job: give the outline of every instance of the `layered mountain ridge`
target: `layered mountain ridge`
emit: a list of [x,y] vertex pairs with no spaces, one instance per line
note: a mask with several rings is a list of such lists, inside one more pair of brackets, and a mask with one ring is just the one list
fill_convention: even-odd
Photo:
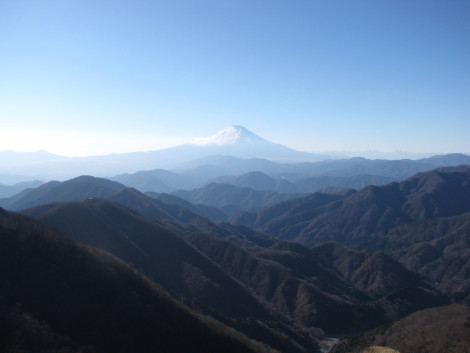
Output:
[[[454,303],[470,303],[470,190],[470,166],[439,168],[416,174],[402,181],[392,181],[369,174],[357,174],[356,179],[338,175],[319,178],[312,175],[311,163],[293,165],[297,177],[283,173],[281,164],[261,160],[262,164],[279,176],[258,171],[218,178],[230,183],[210,183],[198,189],[176,191],[172,194],[146,193],[112,180],[90,176],[82,176],[61,182],[52,181],[0,201],[0,206],[31,216],[60,231],[54,239],[65,237],[115,256],[132,267],[138,268],[150,283],[160,286],[176,299],[199,313],[213,318],[248,340],[255,351],[274,350],[292,353],[316,353],[323,335],[370,329],[423,309]],[[10,284],[0,291],[0,308],[14,318],[7,326],[27,338],[42,321],[51,324],[38,337],[56,337],[55,344],[71,340],[78,343],[77,350],[88,344],[72,329],[66,332],[58,329],[52,318],[34,308],[32,329],[22,330],[27,313],[2,300],[6,297],[23,303],[27,295],[19,290],[9,295]],[[356,160],[321,162],[320,167],[335,173],[344,173],[346,169],[361,173],[377,169],[381,162]],[[309,194],[279,191],[283,188],[329,182],[332,189],[347,180],[359,184],[356,190],[342,188]],[[21,238],[35,222],[0,209],[0,219],[7,228],[1,230],[0,236],[8,235],[8,224],[17,223],[18,227],[10,235]],[[463,156],[446,156],[411,164],[406,161],[384,163],[385,168],[404,167],[396,175],[445,161],[459,162]],[[138,173],[139,181],[145,183],[148,176],[165,179],[165,183],[185,183],[190,174],[157,170],[152,173]],[[211,158],[229,165],[259,165],[260,160]],[[44,263],[44,251],[37,254],[30,252],[33,261]],[[211,170],[207,165],[203,169],[192,170],[193,175]],[[221,344],[232,344],[229,337],[223,336]],[[362,186],[367,180],[381,185]],[[32,301],[40,303],[45,299],[30,297]],[[233,143],[226,135],[221,143]],[[132,175],[126,175],[126,183],[132,179]],[[113,306],[111,316],[119,310]],[[231,214],[230,223],[225,222]]]

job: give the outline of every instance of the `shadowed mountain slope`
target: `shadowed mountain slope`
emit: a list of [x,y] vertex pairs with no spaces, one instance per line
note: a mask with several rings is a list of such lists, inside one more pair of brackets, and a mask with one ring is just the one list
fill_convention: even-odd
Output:
[[143,194],[135,189],[128,188],[116,194],[106,198],[109,200],[118,203],[122,205],[136,210],[143,215],[155,219],[161,219],[172,220],[172,221],[185,223],[195,218],[199,217],[199,215],[192,212],[186,208],[176,204],[169,204]]
[[367,249],[384,251],[409,269],[421,275],[454,300],[466,303],[470,302],[470,220],[469,216],[470,204],[470,167],[463,166],[452,168],[440,169],[417,175],[401,183],[393,183],[380,187],[369,187],[323,205],[313,202],[318,194],[305,198],[283,203],[256,213],[246,213],[235,217],[236,223],[246,224],[266,234],[293,239],[308,244],[317,244],[325,240],[332,239],[357,249]]
[[150,192],[145,194],[145,195],[158,200],[168,205],[177,205],[186,209],[199,216],[204,217],[212,221],[222,221],[228,219],[228,215],[218,208],[216,207],[199,204],[195,205],[181,198],[171,194],[162,193],[160,194]]
[[414,287],[418,287],[426,289],[431,289],[430,285],[424,281],[421,277],[407,269],[401,264],[382,252],[368,253],[356,251],[345,247],[338,243],[332,242],[328,242],[320,244],[310,249],[294,243],[288,242],[282,242],[277,245],[276,249],[283,249],[276,255],[279,256],[278,261],[284,257],[285,261],[295,261],[297,267],[308,272],[301,272],[306,275],[311,268],[310,264],[313,259],[324,267],[330,270],[355,287],[373,297],[379,297],[396,291],[405,288]]
[[143,217],[139,213],[115,203],[100,199],[89,199],[76,202],[43,205],[23,212],[65,232],[73,238],[107,251],[142,270],[160,284],[175,295],[195,301],[204,307],[237,317],[250,314],[261,317],[268,317],[262,306],[240,286],[203,255],[196,251],[176,234],[162,225]]
[[[297,243],[287,242],[279,242],[261,252],[259,256],[273,260],[289,268],[298,276],[306,278],[324,278],[325,282],[319,288],[328,288],[328,281],[332,281],[335,277],[340,279],[356,290],[360,291],[369,298],[363,302],[373,303],[376,307],[383,311],[385,316],[389,319],[396,319],[417,310],[446,303],[446,299],[429,284],[420,277],[395,260],[383,253],[368,253],[355,251],[333,242],[320,244],[312,249],[303,246]],[[324,272],[318,270],[322,268],[328,270],[329,275]]]
[[224,176],[213,179],[212,182],[220,184],[228,184],[233,185],[239,187],[246,187],[251,188],[255,190],[262,191],[266,191],[268,190],[280,192],[295,192],[295,186],[290,182],[284,179],[275,179],[264,173],[259,171],[254,171],[245,174],[233,176]]
[[347,188],[360,189],[369,185],[382,185],[394,181],[395,179],[383,176],[367,175],[339,176],[321,176],[311,177],[292,182],[284,178],[275,179],[262,172],[253,172],[237,176],[226,176],[213,179],[212,182],[223,184],[228,184],[240,187],[248,187],[256,190],[263,191],[269,190],[284,193],[312,193],[326,188],[338,190]]
[[243,210],[252,210],[273,205],[280,202],[298,197],[302,194],[284,193],[279,193],[272,191],[258,191],[248,188],[237,187],[233,185],[211,183],[201,188],[188,191],[181,190],[173,193],[173,194],[194,204],[202,204],[219,208],[227,214],[234,214]]
[[[370,327],[389,318],[395,318],[420,308],[422,304],[437,305],[441,299],[420,280],[412,276],[398,264],[391,267],[390,276],[384,279],[382,274],[368,273],[362,268],[355,272],[357,277],[344,275],[337,271],[331,271],[331,263],[318,261],[321,257],[301,245],[282,245],[260,238],[250,230],[241,229],[228,225],[216,225],[200,218],[195,218],[184,227],[176,224],[161,224],[144,218],[132,210],[108,201],[96,199],[61,204],[43,205],[24,212],[67,232],[72,236],[116,255],[141,269],[171,292],[191,303],[194,307],[222,318],[233,326],[249,334],[239,320],[246,316],[263,320],[271,318],[259,301],[266,303],[282,316],[286,316],[285,327],[277,329],[286,332],[290,320],[305,328],[321,327],[331,332],[358,327]],[[410,299],[407,293],[400,293],[401,302],[387,296],[405,288],[414,288],[422,297],[422,303],[417,303]],[[357,263],[366,263],[369,269],[383,268],[377,265],[378,261],[393,262],[379,257],[370,259],[363,253]],[[369,283],[361,284],[360,274],[364,272],[383,286],[378,289]],[[408,282],[392,282],[389,278],[396,278],[405,273],[412,279]],[[181,235],[208,257],[203,256],[182,240]],[[298,344],[308,346],[301,334],[297,333]],[[274,335],[268,325],[265,330]],[[275,346],[281,348],[285,343]],[[393,305],[395,310],[389,311]]]
[[440,290],[459,302],[463,302],[470,305],[470,212],[458,216],[441,218],[399,226],[390,230],[384,235],[376,236],[386,242],[389,253],[413,271],[420,274],[436,285]]
[[[370,246],[368,238],[374,232],[385,231],[395,226],[415,221],[456,215],[470,211],[470,166],[439,169],[417,175],[399,183],[391,183],[380,187],[370,186],[341,199],[319,207],[307,198],[288,203],[275,205],[275,212],[268,209],[256,214],[243,214],[233,219],[234,223],[251,226],[260,231],[270,235],[287,239],[295,239],[307,244],[314,244],[324,240],[336,240],[358,248],[366,248]],[[263,222],[263,214],[277,213],[278,217],[265,217]]]
[[0,318],[2,326],[0,345],[3,352],[36,352],[40,351],[121,353],[154,352],[249,352],[270,351],[219,323],[199,317],[177,302],[134,269],[106,253],[79,244],[24,216],[5,216],[0,221],[0,303],[3,312]]
[[188,244],[179,234],[170,229],[171,225],[145,218],[135,211],[110,201],[98,199],[88,199],[83,201],[43,205],[23,212],[65,232],[70,236],[93,246],[107,251],[138,268],[175,296],[194,308],[219,319],[258,340],[263,341],[282,350],[297,353],[309,351],[315,347],[315,340],[292,326],[288,320],[268,309],[241,284],[225,272],[211,260]]
[[267,234],[282,237],[278,235],[283,233],[284,225],[289,227],[298,223],[302,226],[304,222],[315,217],[323,210],[322,207],[333,202],[345,198],[345,195],[337,195],[318,193],[317,193],[300,198],[296,198],[292,200],[281,202],[273,206],[262,209],[256,212],[244,212],[236,215],[231,218],[231,223],[247,226],[261,231]]
[[360,175],[344,176],[321,176],[308,178],[300,180],[294,184],[296,192],[314,192],[326,189],[335,189],[337,190],[350,188],[359,190],[370,185],[382,185],[394,181],[394,178],[378,175],[358,174]]
[[[207,255],[222,267],[225,271],[244,284],[271,305],[278,311],[291,318],[300,326],[313,328],[320,327],[329,332],[334,332],[346,329],[353,325],[367,325],[372,321],[376,324],[383,321],[383,317],[376,319],[374,315],[382,316],[375,311],[364,308],[358,308],[366,298],[358,291],[351,290],[350,286],[337,278],[333,274],[314,280],[299,278],[293,273],[290,268],[246,250],[244,246],[236,244],[230,240],[218,237],[211,237],[197,231],[187,237],[190,243]],[[338,320],[341,316],[345,320]]]
[[[335,269],[331,262],[326,260],[322,254],[323,249],[312,249],[292,242],[274,242],[260,238],[248,232],[243,235],[236,229],[230,229],[223,225],[218,225],[223,229],[218,231],[208,224],[205,228],[200,223],[193,229],[190,222],[184,233],[189,242],[216,262],[227,272],[244,284],[282,313],[290,317],[300,325],[310,327],[320,327],[330,332],[336,332],[347,329],[370,326],[390,318],[395,319],[413,311],[429,306],[439,305],[445,302],[444,298],[420,278],[395,261],[383,254],[367,254],[353,251],[336,244],[337,251],[329,252],[333,261],[338,264],[348,261],[344,252],[352,259],[348,265],[351,273]],[[224,237],[217,235],[225,233]],[[422,297],[418,302],[417,296]]]
[[196,180],[179,173],[161,169],[155,169],[157,170],[141,171],[131,174],[122,174],[109,179],[136,189],[142,192],[154,191],[163,192],[170,192],[181,189],[190,189],[199,185]]

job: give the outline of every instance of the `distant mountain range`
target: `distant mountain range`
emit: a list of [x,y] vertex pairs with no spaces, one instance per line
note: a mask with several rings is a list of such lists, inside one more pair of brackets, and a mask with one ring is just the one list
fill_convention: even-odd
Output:
[[[108,155],[104,156],[70,158],[58,156],[44,151],[31,153],[8,151],[0,152],[0,185],[10,186],[22,182],[37,180],[65,180],[85,174],[109,178],[144,192],[171,192],[199,188],[213,182],[248,187],[261,191],[266,190],[281,192],[311,192],[323,189],[329,192],[339,191],[344,188],[360,188],[367,185],[379,185],[392,181],[402,180],[416,173],[439,167],[453,166],[470,163],[470,156],[459,154],[442,155],[413,160],[373,160],[362,158],[337,159],[331,156],[315,154],[293,150],[285,146],[268,141],[241,126],[231,126],[210,137],[199,139],[194,143],[161,150]],[[258,173],[262,173],[274,180],[270,180]],[[6,191],[5,197],[12,195]],[[246,175],[255,172],[259,175]]]
[[35,152],[18,152],[11,150],[5,151],[0,151],[0,165],[5,166],[16,166],[29,164],[31,165],[62,160],[66,160],[68,157],[61,156],[42,150]]
[[67,158],[54,155],[43,151],[32,153],[23,153],[10,151],[0,152],[0,175],[11,175],[28,176],[38,179],[64,179],[85,174],[91,174],[97,176],[110,176],[122,173],[136,172],[140,170],[150,170],[158,168],[175,168],[193,160],[213,155],[226,155],[241,158],[261,158],[278,161],[299,162],[324,160],[331,157],[312,153],[296,151],[280,144],[270,142],[258,136],[241,126],[231,126],[210,137],[200,139],[193,143],[165,149],[145,152],[137,152],[102,156]]
[[196,160],[187,165],[187,169],[180,169],[171,171],[163,170],[140,171],[134,174],[126,174],[115,176],[110,179],[138,189],[143,192],[170,192],[182,189],[186,190],[202,187],[212,182],[251,188],[262,191],[292,192],[299,193],[312,192],[326,188],[330,191],[336,191],[346,188],[352,188],[359,189],[368,185],[380,185],[393,181],[400,181],[417,173],[426,171],[439,167],[443,167],[470,164],[470,156],[462,154],[451,154],[416,160],[369,160],[362,158],[355,158],[339,160],[330,160],[311,163],[277,163],[263,159],[242,159],[229,156],[211,156]]
[[28,188],[35,188],[43,184],[43,182],[38,180],[33,180],[35,181],[29,181],[21,182],[11,185],[0,185],[0,198],[7,198],[17,194]]

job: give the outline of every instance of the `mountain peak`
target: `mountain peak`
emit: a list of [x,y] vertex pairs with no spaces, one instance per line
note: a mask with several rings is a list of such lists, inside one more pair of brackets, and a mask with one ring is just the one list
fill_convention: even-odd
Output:
[[199,138],[195,140],[194,144],[203,146],[208,145],[213,145],[224,146],[237,144],[241,144],[250,145],[254,146],[266,143],[267,141],[240,125],[233,125],[219,131],[213,135],[205,138]]

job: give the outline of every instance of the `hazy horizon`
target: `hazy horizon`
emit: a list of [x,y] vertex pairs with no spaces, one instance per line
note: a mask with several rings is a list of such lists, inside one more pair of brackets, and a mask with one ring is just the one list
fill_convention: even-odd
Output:
[[[421,153],[398,150],[392,151],[367,150],[363,151],[344,151],[334,150],[332,151],[302,151],[305,152],[310,152],[316,154],[321,154],[337,158],[341,158],[362,157],[372,159],[378,158],[379,159],[416,159],[423,158],[435,155],[442,155],[447,153],[445,152],[433,152]],[[216,132],[210,136],[196,138],[178,145],[159,148],[151,150],[137,150],[133,151],[131,150],[119,153],[117,152],[98,154],[68,155],[63,153],[51,151],[44,149],[22,151],[14,150],[15,149],[0,150],[0,153],[16,152],[33,153],[40,153],[44,152],[67,158],[91,157],[106,156],[117,154],[156,151],[170,149],[173,147],[178,147],[184,145],[192,145],[196,146],[200,145],[199,140],[207,140],[223,130]],[[276,141],[268,141],[278,144],[283,144]],[[467,154],[464,152],[455,152],[458,153],[462,153]],[[262,136],[256,135],[259,137],[264,138]]]
[[12,2],[0,1],[0,114],[2,125],[0,132],[0,150],[31,151],[44,150],[67,156],[86,156],[162,149],[187,143],[234,124],[241,124],[267,140],[306,152],[347,151],[356,153],[367,151],[402,151],[416,154],[470,152],[468,133],[470,129],[470,2],[461,0],[449,1],[426,0],[385,2],[372,0],[350,1],[301,1],[294,3],[279,1],[138,1],[45,1],[20,0]]

